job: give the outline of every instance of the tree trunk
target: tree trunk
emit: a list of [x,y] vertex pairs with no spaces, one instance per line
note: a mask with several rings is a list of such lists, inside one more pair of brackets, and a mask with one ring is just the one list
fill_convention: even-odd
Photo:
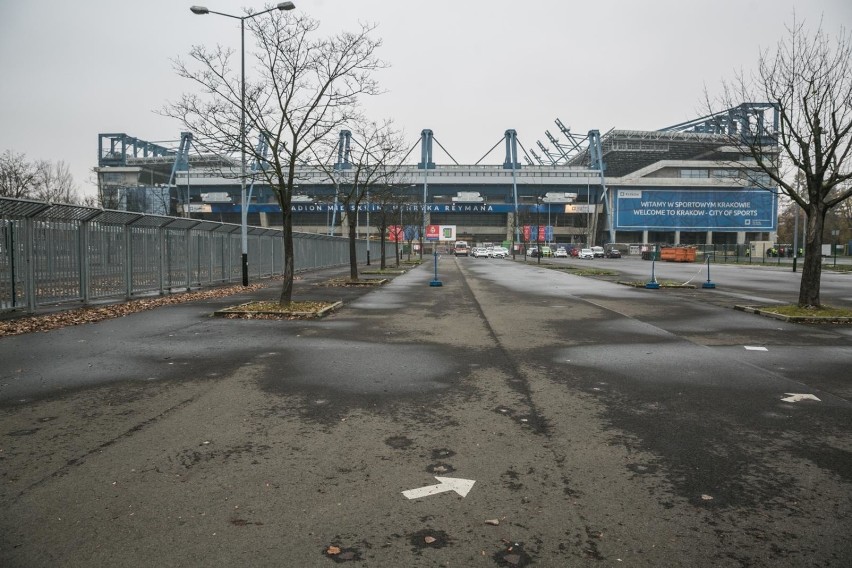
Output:
[[294,245],[292,227],[292,214],[289,207],[282,206],[283,218],[283,264],[284,266],[282,291],[279,300],[279,305],[286,308],[292,301],[293,288],[295,267],[294,262]]
[[822,265],[822,253],[821,249],[826,210],[817,203],[811,205],[807,212],[807,231],[805,247],[805,256],[803,264],[798,305],[802,307],[821,307],[820,294],[821,271]]

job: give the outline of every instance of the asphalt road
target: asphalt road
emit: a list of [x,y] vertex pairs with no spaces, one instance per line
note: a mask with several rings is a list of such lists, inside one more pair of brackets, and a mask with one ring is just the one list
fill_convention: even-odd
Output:
[[[171,306],[99,323],[0,339],[0,565],[5,566],[396,566],[852,566],[852,327],[789,324],[733,310],[734,303],[794,300],[797,283],[785,270],[713,266],[714,290],[645,290],[542,268],[533,262],[441,257],[436,288],[430,263],[372,291],[320,287],[330,273],[309,274],[296,288],[300,299],[342,297],[345,309],[321,321],[228,320],[208,317],[214,309],[246,299],[236,297]],[[438,484],[434,476],[475,480],[465,497],[448,491],[409,499],[402,492]],[[851,300],[852,275],[827,275],[823,301],[839,304]],[[625,258],[606,263],[630,279],[648,276],[649,263]],[[656,264],[658,278],[685,278],[701,266]],[[273,298],[278,290],[269,287],[256,295]]]

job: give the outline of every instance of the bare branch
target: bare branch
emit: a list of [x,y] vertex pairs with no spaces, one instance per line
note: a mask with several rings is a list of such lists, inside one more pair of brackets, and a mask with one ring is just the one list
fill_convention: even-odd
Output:
[[[318,35],[319,23],[303,14],[274,11],[245,20],[247,33],[256,41],[256,48],[248,48],[244,99],[240,70],[232,68],[232,51],[219,46],[215,48],[193,47],[187,63],[176,59],[175,68],[178,75],[189,80],[199,90],[167,105],[162,114],[178,119],[213,150],[229,155],[245,153],[252,162],[263,165],[254,173],[271,187],[282,210],[284,228],[284,285],[281,297],[282,305],[290,302],[294,272],[291,204],[297,164],[334,131],[357,116],[360,97],[378,94],[380,89],[371,74],[386,65],[375,55],[382,41],[372,38],[375,25],[362,25],[357,32],[322,37]],[[255,147],[251,140],[259,137],[267,144]],[[245,133],[241,129],[241,115],[245,112]]]

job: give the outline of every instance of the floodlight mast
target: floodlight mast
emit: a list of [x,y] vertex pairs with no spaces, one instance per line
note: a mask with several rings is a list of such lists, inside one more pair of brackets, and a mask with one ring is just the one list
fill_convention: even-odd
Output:
[[278,3],[275,7],[260,12],[239,16],[210,10],[204,6],[190,6],[191,13],[198,15],[214,14],[240,20],[241,30],[241,99],[240,103],[241,109],[240,135],[241,157],[241,246],[242,286],[248,286],[248,253],[247,220],[248,207],[246,189],[246,159],[245,96],[245,43],[244,38],[245,20],[277,10],[282,11],[292,10],[296,7],[292,1]]

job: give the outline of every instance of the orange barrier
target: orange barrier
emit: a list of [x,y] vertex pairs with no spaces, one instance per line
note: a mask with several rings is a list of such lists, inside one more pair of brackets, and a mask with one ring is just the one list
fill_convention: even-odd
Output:
[[689,247],[661,247],[660,252],[660,260],[672,262],[696,262],[696,249]]

